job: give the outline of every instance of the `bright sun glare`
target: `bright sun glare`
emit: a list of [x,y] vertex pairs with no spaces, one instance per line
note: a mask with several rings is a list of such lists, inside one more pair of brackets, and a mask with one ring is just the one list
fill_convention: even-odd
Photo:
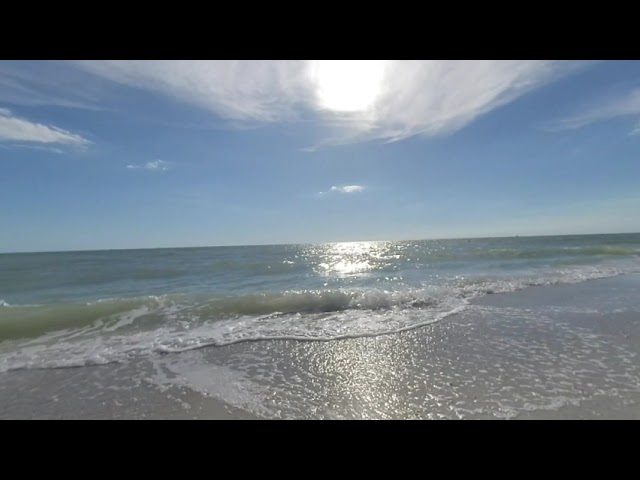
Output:
[[314,62],[312,69],[312,77],[316,86],[317,99],[321,107],[331,110],[343,112],[356,112],[366,110],[372,106],[381,91],[386,62],[381,60],[319,60]]

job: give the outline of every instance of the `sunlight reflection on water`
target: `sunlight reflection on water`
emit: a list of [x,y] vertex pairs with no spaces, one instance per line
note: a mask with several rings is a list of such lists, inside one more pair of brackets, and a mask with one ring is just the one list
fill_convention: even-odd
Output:
[[364,274],[392,266],[391,261],[398,256],[392,242],[345,242],[339,243],[309,246],[305,253],[308,262],[313,265],[316,273],[329,276],[347,276],[357,274]]

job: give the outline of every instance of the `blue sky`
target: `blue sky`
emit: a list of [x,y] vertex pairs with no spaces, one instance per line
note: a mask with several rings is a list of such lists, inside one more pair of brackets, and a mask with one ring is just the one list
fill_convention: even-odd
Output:
[[0,252],[251,244],[640,231],[640,62],[494,61],[217,61],[213,62],[107,61],[2,61],[0,71]]

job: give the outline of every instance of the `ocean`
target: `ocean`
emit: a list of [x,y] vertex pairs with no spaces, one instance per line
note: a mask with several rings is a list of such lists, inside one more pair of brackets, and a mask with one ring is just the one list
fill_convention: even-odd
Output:
[[[236,371],[242,370],[244,379],[255,377],[267,389],[275,386],[246,368],[256,359],[251,343],[299,345],[311,342],[329,349],[348,339],[380,338],[446,322],[453,316],[461,316],[482,298],[492,294],[510,294],[540,286],[554,288],[604,278],[640,273],[640,234],[593,235],[492,238],[284,245],[0,254],[0,375],[63,370],[72,367],[94,368],[111,365],[110,369],[155,361],[155,380],[159,363],[178,365],[207,351],[228,351],[234,345]],[[316,418],[302,407],[294,412],[260,405],[248,389],[242,402],[222,387],[230,382],[216,381],[200,392],[264,418]],[[192,367],[155,383],[156,388],[166,388],[167,378],[187,378],[199,369]],[[357,409],[343,410],[335,406],[325,412],[334,412],[336,418],[358,418]],[[367,418],[396,418],[373,410]],[[529,310],[529,322],[536,322],[536,309]],[[298,403],[311,394],[298,392]],[[231,368],[226,360],[214,368]],[[293,401],[291,390],[282,396]],[[272,361],[263,355],[259,364]],[[545,318],[542,304],[538,320]]]

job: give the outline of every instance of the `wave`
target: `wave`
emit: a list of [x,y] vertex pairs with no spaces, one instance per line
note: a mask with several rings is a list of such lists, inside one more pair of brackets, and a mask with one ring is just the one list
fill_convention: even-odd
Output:
[[623,269],[614,266],[576,267],[553,271],[541,277],[513,279],[478,278],[447,285],[418,287],[392,291],[376,289],[349,291],[343,290],[288,291],[278,293],[220,297],[169,295],[142,297],[127,299],[107,299],[86,304],[23,306],[5,306],[0,311],[0,371],[28,368],[56,368],[110,363],[138,357],[177,352],[210,346],[221,346],[241,342],[263,340],[295,340],[322,341],[396,333],[433,323],[464,309],[472,298],[493,293],[512,292],[529,286],[579,282],[638,270],[636,265]]
[[75,304],[12,306],[3,310],[0,316],[0,340],[35,338],[50,332],[71,330],[91,326],[98,327],[103,331],[112,331],[123,325],[122,319],[131,317],[132,312],[137,312],[136,319],[145,317],[147,328],[177,319],[191,322],[204,321],[219,321],[245,316],[284,316],[298,314],[338,313],[347,310],[380,310],[435,307],[438,300],[418,288],[392,292],[380,290],[360,291],[321,290],[317,291],[289,291],[280,293],[247,295],[215,298],[197,297],[182,295],[170,295],[106,299],[84,304]]
[[106,319],[119,314],[124,314],[147,303],[148,299],[116,299],[86,304],[36,305],[10,305],[5,303],[0,315],[0,341],[15,338],[32,338],[53,331],[77,328],[92,324],[102,319]]
[[[508,261],[528,260],[537,261],[548,259],[555,261],[564,261],[578,260],[582,262],[587,259],[602,260],[622,258],[640,258],[640,249],[636,246],[610,245],[591,246],[539,247],[529,245],[524,247],[507,247],[485,248],[481,246],[474,248],[467,248],[463,250],[450,250],[446,251],[440,250],[417,251],[407,255],[414,262],[435,263],[443,262]],[[392,262],[376,264],[376,269],[384,269],[388,267],[397,268]]]
[[618,246],[605,246],[575,246],[560,248],[552,248],[536,250],[508,249],[496,249],[490,250],[479,255],[484,256],[506,258],[539,258],[559,256],[632,256],[640,254],[640,249]]

